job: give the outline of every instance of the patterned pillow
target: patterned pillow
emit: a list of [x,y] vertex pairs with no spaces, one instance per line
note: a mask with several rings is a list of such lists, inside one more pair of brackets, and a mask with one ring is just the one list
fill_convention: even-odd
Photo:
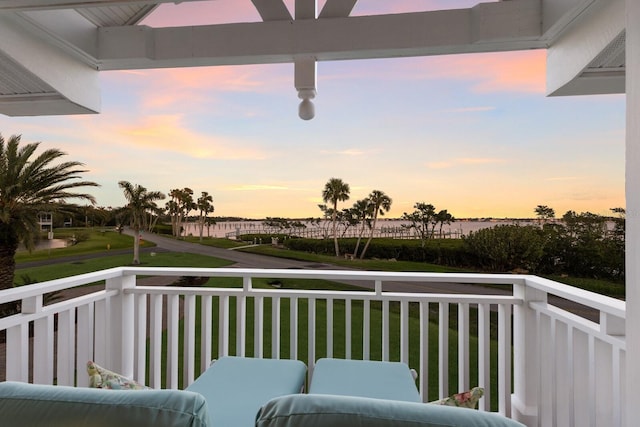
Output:
[[87,370],[89,377],[89,385],[93,388],[98,388],[120,390],[133,390],[150,389],[147,387],[121,375],[108,370],[96,364],[92,360],[87,363]]
[[479,387],[475,387],[470,390],[465,392],[454,394],[452,396],[435,401],[430,402],[428,403],[450,406],[462,407],[466,408],[475,409],[479,400],[484,394],[484,388]]

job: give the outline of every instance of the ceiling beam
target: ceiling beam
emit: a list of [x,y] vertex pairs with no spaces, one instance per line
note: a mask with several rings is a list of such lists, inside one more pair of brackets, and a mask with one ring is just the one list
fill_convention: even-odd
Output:
[[[624,70],[620,70],[616,73],[607,72],[603,73],[589,69],[595,59],[611,45],[625,31],[625,0],[611,0],[590,10],[589,14],[582,17],[579,23],[568,28],[547,51],[547,94],[553,96],[561,96],[581,94],[614,93],[620,93],[624,91]],[[590,92],[585,91],[590,88]]]
[[53,46],[42,39],[25,30],[21,22],[16,21],[7,16],[0,14],[0,58],[2,58],[4,73],[0,74],[0,87],[6,88],[0,96],[0,113],[11,116],[36,115],[76,114],[96,113],[100,110],[100,90],[98,72],[75,57]]
[[170,28],[151,28],[143,26],[100,28],[98,35],[98,51],[96,67],[103,70],[244,64],[293,62],[299,57],[313,57],[319,60],[338,60],[431,55],[546,48],[545,41],[541,39],[540,1],[536,0],[514,0],[494,3],[482,3],[470,9],[466,9],[340,18],[310,19]]

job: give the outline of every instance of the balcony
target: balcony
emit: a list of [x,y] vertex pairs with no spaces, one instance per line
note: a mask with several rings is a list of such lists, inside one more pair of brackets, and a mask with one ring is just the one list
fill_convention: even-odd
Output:
[[[192,383],[213,359],[225,355],[300,359],[308,365],[310,375],[318,357],[403,361],[418,372],[417,385],[425,402],[479,385],[486,389],[479,407],[483,411],[495,411],[531,426],[620,426],[624,424],[625,302],[529,275],[447,274],[309,270],[219,269],[121,267],[0,292],[0,304],[20,300],[22,313],[0,319],[0,332],[6,337],[0,348],[0,375],[9,380],[86,387],[85,363],[90,360],[156,388],[183,388]],[[502,295],[472,294],[439,294],[388,291],[399,281],[427,285],[432,282],[491,285],[503,289]],[[147,286],[145,277],[165,277],[176,279],[189,276],[211,277],[210,287]],[[349,291],[327,290],[327,280],[361,285]],[[47,293],[72,290],[77,296],[48,303]],[[310,289],[288,289],[280,284],[300,282]]]

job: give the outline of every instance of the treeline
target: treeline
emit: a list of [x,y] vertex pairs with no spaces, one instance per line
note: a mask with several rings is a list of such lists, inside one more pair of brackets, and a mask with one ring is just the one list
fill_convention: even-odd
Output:
[[[502,225],[473,232],[462,239],[429,239],[411,240],[375,239],[369,249],[368,258],[390,259],[426,262],[497,273],[506,272],[519,272],[535,274],[565,274],[577,277],[608,279],[619,281],[624,279],[624,211],[618,209],[619,217],[606,217],[590,213],[567,212],[560,222],[542,218],[539,225]],[[290,249],[330,255],[334,248],[328,239],[286,239],[283,244]],[[356,244],[356,239],[340,239],[340,246],[346,254],[351,253]]]

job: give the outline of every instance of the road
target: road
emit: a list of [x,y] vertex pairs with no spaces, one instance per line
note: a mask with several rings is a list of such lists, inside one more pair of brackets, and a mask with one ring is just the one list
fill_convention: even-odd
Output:
[[[232,267],[237,268],[291,269],[336,270],[351,270],[350,268],[328,264],[279,258],[227,249],[218,248],[181,241],[150,233],[143,233],[142,238],[156,244],[158,248],[174,252],[191,253],[216,257],[234,262]],[[402,282],[384,282],[384,291],[403,292],[454,293],[458,294],[481,293],[489,295],[511,295],[511,289],[502,289],[458,283],[424,283]],[[342,283],[373,289],[374,284],[370,282],[356,281],[342,281]]]

